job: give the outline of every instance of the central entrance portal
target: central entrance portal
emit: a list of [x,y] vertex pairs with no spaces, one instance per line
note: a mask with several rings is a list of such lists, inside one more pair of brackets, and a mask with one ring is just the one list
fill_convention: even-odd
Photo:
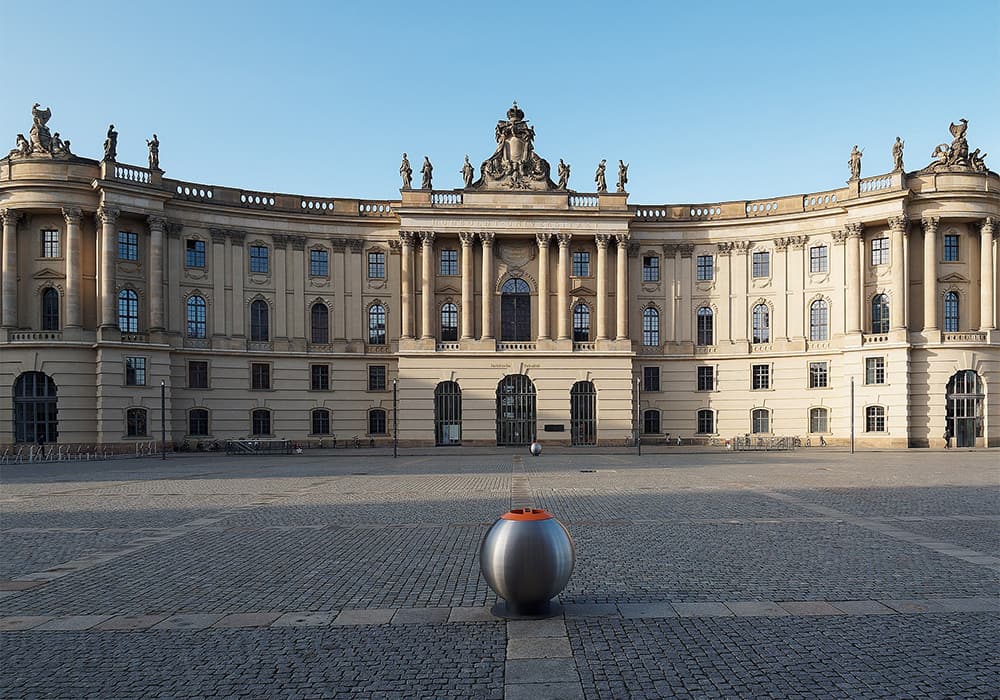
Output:
[[532,382],[526,375],[507,375],[498,383],[496,398],[496,418],[497,422],[496,435],[498,446],[514,446],[529,445],[535,440],[536,414],[536,391]]
[[530,289],[528,285],[523,279],[513,278],[506,281],[501,288],[501,341],[530,341],[531,335]]

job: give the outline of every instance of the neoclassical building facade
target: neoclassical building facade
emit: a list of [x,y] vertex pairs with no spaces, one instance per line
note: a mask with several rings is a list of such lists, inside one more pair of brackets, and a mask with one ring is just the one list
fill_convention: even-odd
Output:
[[634,429],[653,442],[671,436],[702,444],[736,435],[797,436],[805,441],[892,447],[923,447],[1000,445],[1000,345],[996,243],[1000,180],[966,142],[967,121],[952,125],[952,141],[937,147],[927,168],[905,172],[898,141],[893,173],[861,178],[859,151],[852,154],[847,185],[813,193],[748,201],[650,205],[628,203],[627,166],[619,161],[617,186],[608,187],[603,160],[587,193],[575,190],[562,160],[553,179],[548,162],[534,151],[535,133],[516,103],[495,126],[495,150],[476,171],[466,162],[462,189],[434,189],[430,162],[424,161],[418,188],[405,154],[399,200],[377,201],[268,193],[168,179],[159,166],[159,144],[154,134],[147,168],[117,162],[117,133],[110,127],[101,161],[76,156],[47,126],[51,113],[34,106],[31,131],[0,164],[0,213],[3,221],[0,326],[0,443],[118,444],[159,438],[162,425],[173,444],[244,437],[388,442],[395,429],[401,445],[623,444]]

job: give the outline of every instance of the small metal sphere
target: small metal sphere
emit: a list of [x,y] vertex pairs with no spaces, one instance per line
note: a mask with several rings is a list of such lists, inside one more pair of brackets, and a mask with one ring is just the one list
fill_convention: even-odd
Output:
[[550,610],[549,601],[563,590],[573,571],[575,560],[575,546],[566,528],[548,512],[537,509],[515,509],[498,519],[484,536],[480,549],[480,564],[482,575],[492,590],[506,601],[506,612],[510,616],[545,616]]
[[537,442],[533,442],[530,446],[529,450],[532,455],[536,457],[540,455],[542,450],[541,445]]

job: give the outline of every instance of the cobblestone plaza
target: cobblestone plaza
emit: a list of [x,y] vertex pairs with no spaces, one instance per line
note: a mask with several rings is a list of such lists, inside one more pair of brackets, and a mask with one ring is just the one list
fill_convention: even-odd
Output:
[[[621,698],[700,697],[985,698],[998,695],[1000,516],[996,455],[984,450],[849,452],[818,448],[768,455],[662,447],[639,456],[624,450],[546,452],[540,458],[498,449],[389,453],[383,450],[319,450],[268,460],[195,455],[157,459],[8,466],[2,470],[0,562],[0,696],[78,698],[268,697],[273,698]],[[488,612],[497,600],[479,575],[478,544],[491,521],[519,500],[549,509],[566,524],[576,543],[577,567],[562,596],[563,614],[545,621],[501,621]]]

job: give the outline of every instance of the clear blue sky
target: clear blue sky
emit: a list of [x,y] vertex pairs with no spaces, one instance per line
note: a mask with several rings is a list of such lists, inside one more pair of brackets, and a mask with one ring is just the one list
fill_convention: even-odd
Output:
[[696,203],[791,194],[838,187],[848,178],[848,153],[855,142],[865,149],[863,176],[891,170],[890,146],[897,134],[905,138],[907,170],[925,166],[935,145],[950,140],[949,122],[969,118],[969,144],[990,153],[986,163],[1000,172],[1000,0],[943,3],[920,0],[821,3],[621,2],[314,2],[60,2],[36,3],[2,0],[4,33],[0,62],[5,80],[0,135],[5,150],[30,128],[30,107],[36,101],[53,110],[50,128],[71,140],[76,154],[97,158],[109,122],[119,130],[119,161],[145,165],[146,141],[155,130],[161,142],[161,164],[168,176],[203,183],[323,196],[398,197],[400,154],[407,150],[417,171],[424,154],[432,158],[436,188],[459,187],[462,158],[467,152],[476,166],[493,152],[493,128],[515,97],[537,131],[536,151],[555,165],[561,157],[572,165],[571,188],[591,192],[598,160],[629,161],[631,203]]

